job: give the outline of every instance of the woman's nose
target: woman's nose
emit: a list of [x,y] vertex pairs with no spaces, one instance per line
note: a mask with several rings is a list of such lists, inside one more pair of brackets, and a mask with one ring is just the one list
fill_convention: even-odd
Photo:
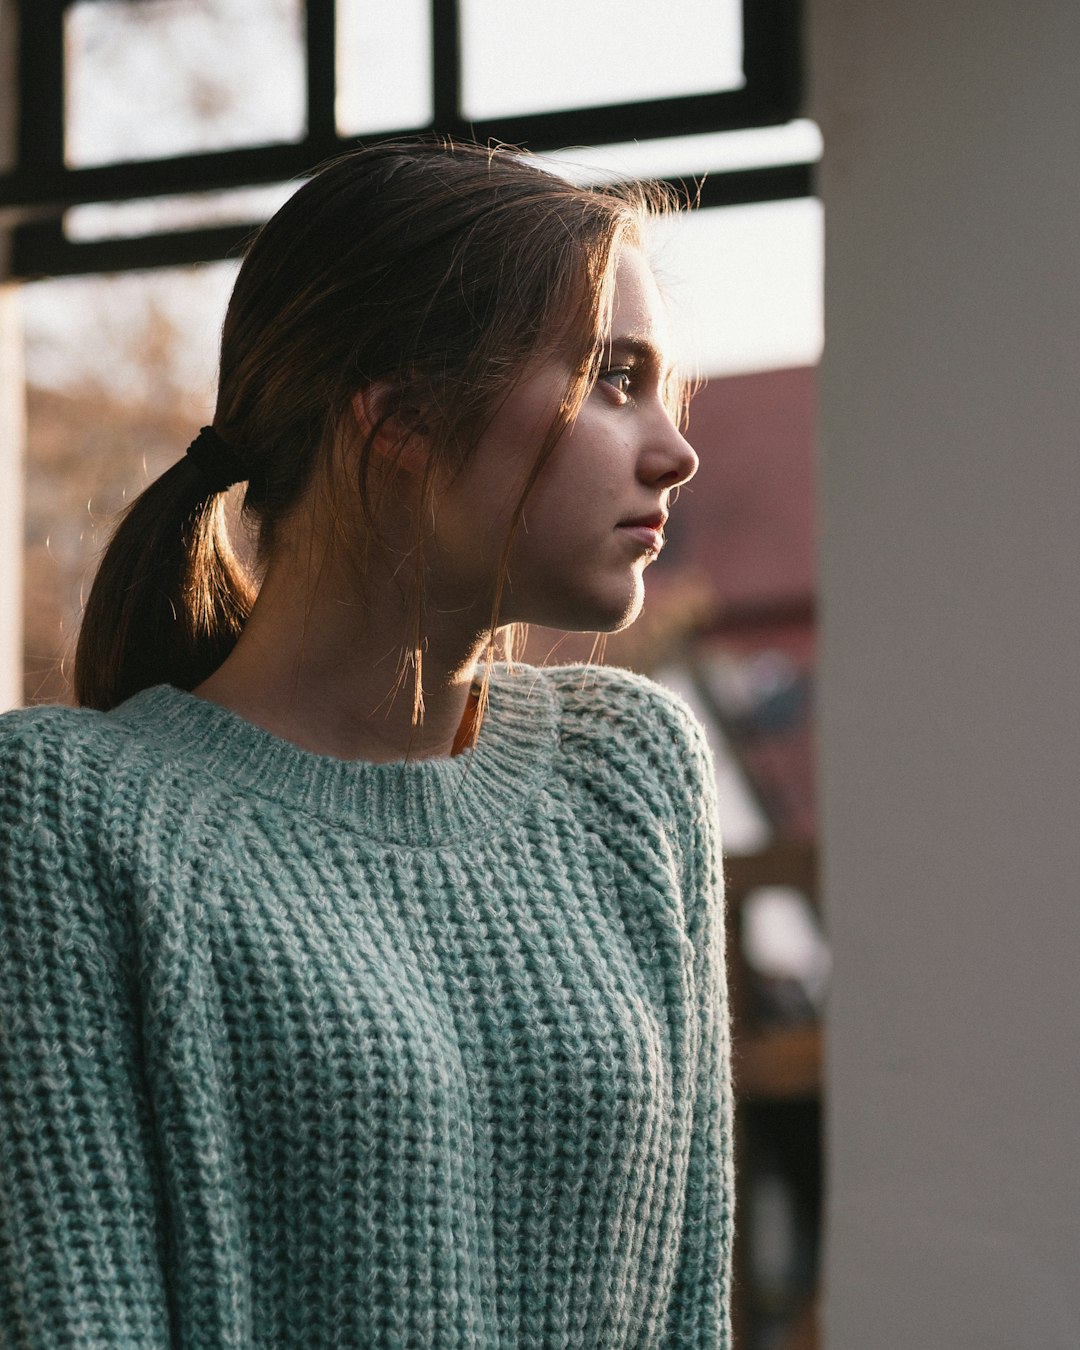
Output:
[[699,468],[699,456],[666,413],[663,428],[646,459],[649,481],[656,485],[671,488],[679,486],[693,478]]

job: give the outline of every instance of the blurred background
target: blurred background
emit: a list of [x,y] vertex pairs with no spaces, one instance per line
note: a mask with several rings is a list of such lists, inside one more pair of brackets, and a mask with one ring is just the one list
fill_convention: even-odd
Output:
[[[362,138],[427,129],[525,145],[580,182],[639,176],[671,181],[695,207],[658,227],[650,243],[687,372],[701,377],[688,428],[702,466],[679,500],[641,619],[603,654],[677,688],[699,712],[714,746],[725,843],[737,1101],[738,1215],[734,1317],[738,1350],[1080,1346],[1080,1203],[1071,1047],[1077,1031],[1079,730],[1073,675],[1079,661],[1080,279],[1071,248],[1080,215],[1080,102],[1072,69],[1080,50],[1080,15],[1050,0],[945,14],[928,0],[855,7],[849,0],[575,0],[533,6],[466,0],[0,0],[0,705],[70,700],[70,666],[83,598],[118,509],[178,456],[212,410],[218,333],[244,241],[319,161]],[[592,640],[533,631],[528,659],[584,659]]]

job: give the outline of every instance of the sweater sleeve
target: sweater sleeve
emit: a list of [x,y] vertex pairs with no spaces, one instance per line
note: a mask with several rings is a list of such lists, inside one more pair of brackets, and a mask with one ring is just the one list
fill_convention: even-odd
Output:
[[95,867],[98,847],[87,800],[97,796],[93,779],[76,770],[69,744],[37,729],[31,714],[16,714],[0,723],[0,1345],[42,1349],[164,1346],[169,1343],[154,1175],[149,1104],[141,1082],[138,1017],[124,920]]
[[730,1293],[734,1206],[733,1126],[722,876],[716,786],[711,753],[702,726],[686,712],[683,721],[685,744],[681,746],[686,797],[681,808],[682,871],[689,935],[694,949],[694,981],[699,1032],[699,1051],[682,1243],[669,1320],[668,1350],[730,1350]]

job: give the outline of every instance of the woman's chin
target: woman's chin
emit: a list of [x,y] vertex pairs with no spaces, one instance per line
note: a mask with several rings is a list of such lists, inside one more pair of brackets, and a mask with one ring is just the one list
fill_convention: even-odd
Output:
[[628,627],[641,613],[644,603],[644,582],[641,569],[635,568],[628,574],[624,573],[618,578],[610,576],[603,579],[606,584],[585,585],[576,577],[573,585],[537,587],[528,595],[509,593],[517,602],[504,607],[504,621],[531,624],[560,631],[614,633]]
[[635,577],[633,586],[621,594],[593,598],[590,604],[580,606],[572,621],[549,625],[569,631],[616,633],[630,626],[640,616],[644,603],[644,587],[640,577]]
[[643,591],[634,598],[633,603],[626,608],[617,621],[609,626],[596,630],[613,633],[622,631],[632,625],[640,615],[644,606],[644,595]]

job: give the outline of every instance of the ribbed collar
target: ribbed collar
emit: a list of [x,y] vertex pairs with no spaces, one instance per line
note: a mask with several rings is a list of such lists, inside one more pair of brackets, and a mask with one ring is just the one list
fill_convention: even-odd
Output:
[[315,754],[282,739],[218,705],[166,684],[141,691],[109,714],[130,726],[170,764],[190,765],[192,774],[232,785],[237,793],[271,799],[323,819],[336,821],[373,840],[404,845],[426,845],[485,834],[518,813],[550,773],[558,736],[558,706],[550,679],[542,669],[519,665],[512,676],[502,664],[494,666],[486,715],[475,750],[459,756],[380,764]]

